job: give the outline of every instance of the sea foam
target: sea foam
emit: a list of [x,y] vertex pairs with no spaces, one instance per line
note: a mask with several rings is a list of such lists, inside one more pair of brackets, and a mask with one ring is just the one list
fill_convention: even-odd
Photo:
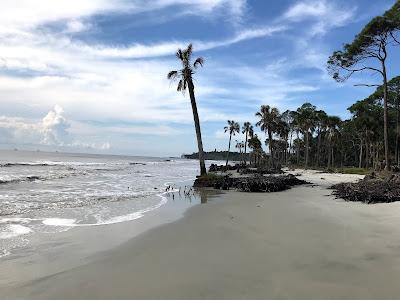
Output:
[[10,224],[6,226],[5,227],[0,233],[0,239],[7,239],[12,238],[30,233],[33,231],[29,228],[25,226],[17,224]]

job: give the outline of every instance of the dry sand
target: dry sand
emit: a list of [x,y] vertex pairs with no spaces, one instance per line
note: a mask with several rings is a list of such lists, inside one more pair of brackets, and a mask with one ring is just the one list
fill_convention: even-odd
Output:
[[[182,219],[153,229],[112,250],[99,255],[94,261],[69,270],[2,288],[1,299],[172,299],[294,299],[298,300],[307,299],[398,299],[400,292],[400,203],[372,205],[349,203],[334,199],[324,186],[300,186],[284,192],[267,194],[252,194],[229,192],[205,204],[190,208]],[[326,181],[335,181],[336,177],[331,174],[308,175],[304,172],[303,178]],[[323,180],[315,176],[326,177]]]

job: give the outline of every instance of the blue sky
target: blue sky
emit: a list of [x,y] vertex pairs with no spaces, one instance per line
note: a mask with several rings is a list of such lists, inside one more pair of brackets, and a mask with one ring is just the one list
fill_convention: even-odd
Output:
[[[166,156],[196,151],[192,112],[188,96],[176,92],[176,83],[170,83],[166,78],[167,71],[180,68],[174,54],[178,47],[184,47],[191,41],[194,46],[194,55],[204,57],[206,65],[195,74],[196,92],[206,150],[226,149],[228,137],[222,132],[227,119],[255,122],[254,114],[262,104],[274,105],[282,111],[295,108],[308,101],[334,115],[349,117],[346,108],[354,102],[369,95],[373,90],[352,86],[358,82],[379,82],[380,78],[366,73],[355,77],[344,84],[338,84],[329,77],[325,69],[327,58],[332,52],[351,40],[370,19],[388,9],[396,1],[390,0],[371,1],[367,0],[284,0],[278,1],[262,0],[82,0],[78,1],[56,0],[17,0],[3,5],[0,14],[0,142],[2,148],[16,148],[141,155]],[[399,73],[399,59],[395,58],[397,49],[390,49],[389,72],[391,77]]]

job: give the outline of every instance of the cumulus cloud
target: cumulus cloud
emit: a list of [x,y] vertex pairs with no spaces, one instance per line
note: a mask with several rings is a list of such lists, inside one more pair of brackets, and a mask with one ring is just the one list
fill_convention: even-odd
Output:
[[43,119],[39,121],[29,119],[1,116],[0,119],[0,129],[1,135],[0,142],[4,144],[17,144],[53,146],[70,148],[85,149],[89,148],[97,150],[109,150],[111,146],[110,142],[93,143],[82,142],[79,137],[72,136],[69,131],[71,127],[70,123],[64,115],[64,111],[62,107],[57,104],[53,109],[49,111]]
[[42,119],[41,126],[43,137],[42,143],[49,145],[63,145],[69,139],[68,130],[70,126],[66,119],[63,115],[64,111],[60,105],[56,105],[53,110],[49,111],[47,115]]

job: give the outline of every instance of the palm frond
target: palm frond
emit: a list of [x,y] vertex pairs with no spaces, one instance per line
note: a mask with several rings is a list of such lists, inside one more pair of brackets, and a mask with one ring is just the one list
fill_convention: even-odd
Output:
[[182,91],[183,87],[183,80],[181,79],[178,84],[177,89],[177,91]]
[[177,58],[181,60],[182,62],[184,58],[183,57],[183,53],[181,49],[178,49],[176,54]]
[[170,71],[167,76],[168,79],[171,80],[175,80],[178,75],[178,71]]
[[204,59],[201,57],[200,57],[196,59],[193,65],[195,67],[193,68],[198,68],[198,66],[201,66],[202,67],[204,63]]
[[193,50],[193,45],[190,43],[185,51],[185,58],[189,61],[190,61]]

